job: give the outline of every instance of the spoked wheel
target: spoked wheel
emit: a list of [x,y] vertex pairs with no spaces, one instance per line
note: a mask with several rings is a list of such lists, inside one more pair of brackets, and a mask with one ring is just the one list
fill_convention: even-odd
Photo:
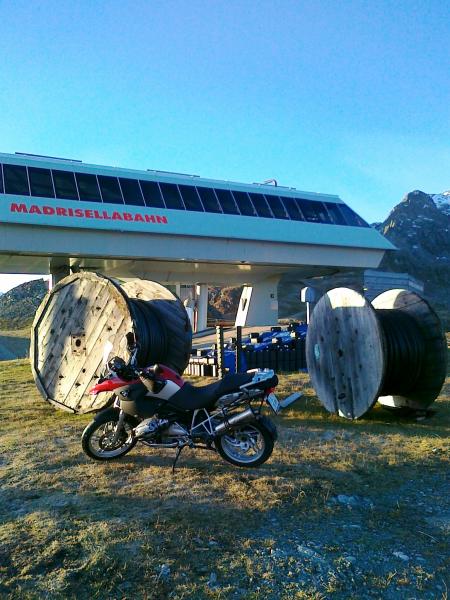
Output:
[[98,460],[111,460],[123,456],[131,450],[135,445],[137,440],[132,435],[133,424],[130,420],[126,418],[116,440],[115,436],[119,418],[119,412],[116,410],[107,410],[104,414],[99,416],[87,426],[82,435],[82,447],[85,453],[91,458]]
[[274,440],[272,435],[262,422],[255,421],[255,422],[243,424],[218,438],[215,442],[216,447],[220,455],[227,461],[237,466],[248,467],[255,467],[261,465],[269,458],[272,453],[274,445]]

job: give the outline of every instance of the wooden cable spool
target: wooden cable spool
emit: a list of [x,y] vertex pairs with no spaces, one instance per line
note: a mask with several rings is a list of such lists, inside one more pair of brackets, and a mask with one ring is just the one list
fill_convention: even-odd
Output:
[[88,391],[101,373],[105,345],[111,346],[111,355],[117,355],[127,360],[126,333],[133,332],[139,345],[138,364],[145,365],[160,362],[172,368],[181,374],[188,364],[192,342],[192,332],[188,316],[182,302],[166,288],[155,282],[143,280],[134,280],[121,285],[116,281],[103,275],[87,272],[70,275],[59,282],[45,297],[36,314],[32,328],[30,357],[33,375],[37,386],[44,398],[58,408],[78,413],[83,413],[97,410],[105,406],[110,395],[89,396]]
[[381,294],[370,303],[356,291],[345,288],[336,288],[326,293],[319,301],[314,309],[309,326],[306,341],[306,358],[310,378],[320,400],[327,410],[349,419],[362,417],[378,399],[382,404],[396,408],[405,407],[417,410],[425,410],[438,396],[445,379],[447,354],[446,340],[438,317],[428,303],[416,293],[400,289],[390,290]]

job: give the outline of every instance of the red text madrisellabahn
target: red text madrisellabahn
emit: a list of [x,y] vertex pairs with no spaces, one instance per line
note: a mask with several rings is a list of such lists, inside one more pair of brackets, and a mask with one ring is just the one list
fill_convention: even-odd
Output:
[[10,210],[13,213],[18,213],[33,214],[65,217],[86,218],[104,220],[118,220],[140,222],[167,224],[168,220],[166,216],[147,214],[123,212],[116,211],[110,212],[106,210],[96,210],[76,208],[76,209],[61,207],[41,206],[34,204],[28,207],[23,203],[11,203]]

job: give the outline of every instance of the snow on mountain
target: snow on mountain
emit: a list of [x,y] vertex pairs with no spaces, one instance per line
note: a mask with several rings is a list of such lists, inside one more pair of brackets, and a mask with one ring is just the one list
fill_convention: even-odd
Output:
[[446,214],[450,216],[450,191],[447,191],[440,194],[430,194],[437,208]]

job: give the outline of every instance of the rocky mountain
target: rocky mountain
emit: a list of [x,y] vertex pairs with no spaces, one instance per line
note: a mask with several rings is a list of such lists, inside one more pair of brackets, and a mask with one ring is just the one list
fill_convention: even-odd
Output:
[[42,279],[30,281],[20,285],[1,295],[0,300],[0,329],[20,329],[31,325],[36,311],[48,290],[47,283]]
[[[399,204],[395,206],[383,222],[371,224],[376,228],[397,247],[399,251],[386,253],[379,269],[385,271],[408,273],[425,284],[424,294],[440,315],[446,327],[450,327],[450,191],[439,194],[428,194],[417,190],[407,194]],[[299,301],[299,290],[306,285],[316,287],[320,294],[334,287],[349,287],[363,292],[363,275],[360,271],[341,273],[327,277],[323,277],[306,280],[294,272],[282,277],[279,286],[279,313],[281,318],[305,318],[305,308]],[[223,314],[220,291],[216,289],[214,293],[214,309],[216,313]],[[230,297],[234,297],[227,287],[226,313],[232,314],[234,310],[229,301]],[[240,297],[236,294],[236,306]]]
[[380,266],[381,270],[400,272],[407,272],[425,283],[425,295],[437,309],[447,318],[450,310],[449,298],[450,290],[450,193],[430,195],[418,190],[407,194],[403,199],[391,212],[384,222],[376,225],[377,229],[384,235],[398,248],[397,252],[387,253]]
[[446,191],[441,194],[435,194],[431,196],[434,202],[438,209],[445,213],[445,214],[450,215],[450,191]]

